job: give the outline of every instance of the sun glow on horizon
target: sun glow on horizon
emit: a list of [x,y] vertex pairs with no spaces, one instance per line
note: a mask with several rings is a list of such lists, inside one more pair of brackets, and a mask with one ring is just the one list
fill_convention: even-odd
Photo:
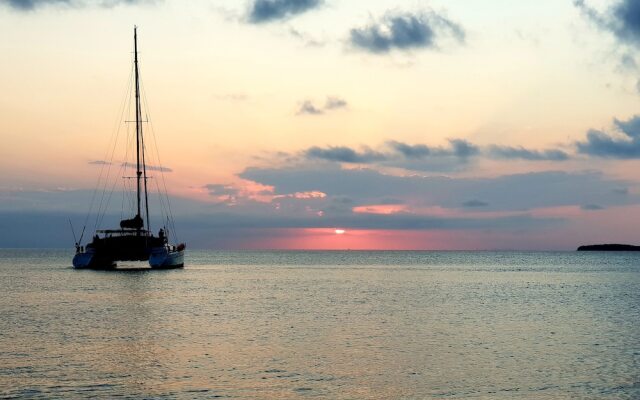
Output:
[[335,234],[338,235],[342,235],[346,233],[346,230],[342,229],[335,229]]

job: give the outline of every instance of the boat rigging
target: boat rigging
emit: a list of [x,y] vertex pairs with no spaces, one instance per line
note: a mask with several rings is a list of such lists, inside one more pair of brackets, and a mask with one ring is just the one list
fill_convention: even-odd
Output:
[[[133,217],[120,220],[119,229],[98,229],[106,213],[106,207],[116,185],[111,186],[110,194],[106,195],[109,185],[108,180],[112,160],[100,163],[108,166],[104,189],[100,201],[96,218],[95,233],[91,242],[83,247],[82,240],[86,226],[97,192],[96,188],[80,239],[76,243],[76,253],[72,260],[75,269],[91,268],[108,269],[117,267],[117,261],[148,261],[152,268],[180,268],[184,266],[185,243],[175,245],[169,244],[169,231],[176,235],[169,200],[163,175],[164,192],[160,193],[160,205],[167,211],[166,222],[159,231],[157,236],[152,234],[150,225],[148,180],[152,177],[147,175],[147,163],[143,130],[140,78],[138,55],[137,27],[134,27],[134,59],[133,66],[135,114],[135,161],[136,199]],[[155,168],[162,174],[165,170],[161,165]],[[117,134],[111,154],[113,159],[117,138]],[[125,161],[120,167],[126,168],[131,165]],[[101,174],[97,184],[100,185]],[[124,194],[123,190],[123,210],[124,208]]]

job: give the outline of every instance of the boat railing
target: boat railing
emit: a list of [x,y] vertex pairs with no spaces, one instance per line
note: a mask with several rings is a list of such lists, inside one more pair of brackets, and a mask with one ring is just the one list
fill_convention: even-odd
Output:
[[117,230],[97,230],[96,232],[106,235],[127,236],[152,236],[151,231],[147,230],[125,229],[119,229]]

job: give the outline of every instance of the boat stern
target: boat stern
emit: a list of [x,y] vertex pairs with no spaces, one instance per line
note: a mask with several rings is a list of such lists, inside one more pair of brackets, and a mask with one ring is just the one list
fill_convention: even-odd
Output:
[[78,252],[73,256],[72,264],[74,269],[83,269],[91,267],[91,263],[93,259],[94,253],[90,252]]
[[162,247],[153,248],[149,257],[149,265],[155,269],[161,269],[184,268],[184,246],[179,246],[178,249],[172,249],[166,246]]

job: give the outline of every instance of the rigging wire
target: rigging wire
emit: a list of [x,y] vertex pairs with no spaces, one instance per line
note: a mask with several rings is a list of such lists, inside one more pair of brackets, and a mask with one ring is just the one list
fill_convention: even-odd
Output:
[[144,84],[144,80],[140,79],[141,92],[149,126],[149,130],[151,131],[156,155],[158,162],[159,171],[161,176],[164,192],[162,192],[158,187],[158,192],[162,200],[163,193],[167,206],[167,215],[169,222],[169,228],[177,243],[177,234],[169,197],[166,182],[163,165],[160,158],[157,139],[152,120],[149,116],[150,114],[149,107]]
[[[132,125],[127,121],[127,135],[128,141],[125,147],[124,162],[125,166],[124,171],[125,175],[128,167],[130,169],[133,164],[133,156],[129,150],[133,148],[134,138],[134,134],[132,131]],[[133,188],[130,184],[130,177],[124,176],[122,177],[123,183],[123,197],[125,197],[128,202],[128,210],[135,210],[135,197],[133,193]],[[130,115],[131,106],[129,103],[129,107],[127,115]]]
[[144,137],[141,133],[140,138],[142,151],[142,155],[143,177],[144,181],[145,203],[145,215],[147,222],[147,228],[150,232],[151,229],[150,222],[149,210],[148,197],[148,184],[147,186],[148,181],[147,172],[145,150],[146,149],[144,139]]
[[[129,164],[127,160],[129,156],[129,150],[131,146],[133,138],[131,134],[131,129],[127,125],[127,132],[129,141],[125,145],[125,149],[124,162],[120,164],[119,175],[123,176],[122,180],[126,182],[128,180],[124,176],[126,173]],[[120,180],[115,176],[110,190],[106,200],[104,204],[104,209],[101,209],[98,218],[97,226],[101,226],[108,209],[108,204],[109,204],[114,192],[117,185]],[[131,209],[133,209],[132,203],[133,199],[131,193],[127,188],[123,182],[123,192],[129,193],[129,196]],[[131,110],[131,101],[129,101],[127,111],[127,115],[129,115]],[[107,188],[105,185],[105,193],[107,192]],[[129,96],[129,100],[131,100],[131,96]]]
[[[116,174],[113,179],[113,185],[110,185],[109,176],[111,169],[110,167],[108,171],[109,173],[105,180],[99,207],[97,211],[95,227],[96,231],[100,225],[101,227],[108,209],[109,204],[116,186],[119,181]],[[122,123],[125,118],[124,116],[130,114],[131,106],[131,90],[133,83],[133,66],[129,76],[129,81],[127,87],[127,93],[125,94],[124,105],[118,123],[118,133],[121,131]],[[110,166],[113,165],[117,144],[117,140],[114,144],[109,162]],[[125,167],[122,163],[118,171],[121,176],[124,173]],[[125,138],[125,159],[126,159],[129,147]],[[128,127],[125,131],[129,132]]]
[[[107,204],[109,203],[113,194],[115,190],[115,188],[118,182],[118,180],[114,180],[114,183],[109,191],[109,195],[107,196],[106,203]],[[108,211],[106,206],[105,204],[105,208],[103,210],[102,214],[100,215],[98,224],[101,225],[103,221],[107,211]],[[125,167],[123,164],[120,168],[120,173],[124,173],[125,169]]]
[[[110,172],[111,162],[106,160],[106,159],[109,154],[109,150],[112,146],[107,146],[107,149],[103,158],[105,162],[101,166],[98,180],[94,189],[87,214],[84,221],[82,233],[80,237],[80,242],[82,241],[83,235],[93,209],[98,191],[101,186],[104,170],[107,166],[107,174],[104,179],[106,183]],[[120,117],[113,129],[108,143],[113,142],[113,149],[111,152],[111,161],[113,156],[120,132],[120,122],[126,106],[127,100],[126,94],[130,92],[131,83],[133,72],[133,67],[130,72],[128,81],[126,85],[125,94],[124,98],[120,107],[118,108]]]

